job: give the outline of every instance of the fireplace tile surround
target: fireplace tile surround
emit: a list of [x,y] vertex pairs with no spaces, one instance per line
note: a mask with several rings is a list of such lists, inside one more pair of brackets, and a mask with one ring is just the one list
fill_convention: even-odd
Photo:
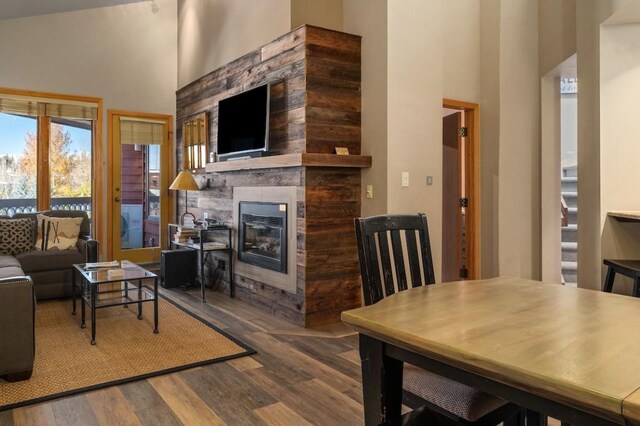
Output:
[[281,187],[240,187],[234,189],[233,200],[233,213],[232,217],[233,227],[233,239],[236,243],[236,253],[240,252],[240,214],[239,203],[246,202],[276,203],[286,205],[288,214],[286,218],[288,231],[286,245],[289,249],[287,250],[286,267],[284,272],[267,269],[263,267],[244,262],[236,256],[235,270],[236,274],[257,281],[262,281],[276,288],[295,294],[297,289],[296,282],[297,275],[296,254],[296,245],[297,237],[296,233],[297,187],[291,186]]
[[[332,167],[330,163],[303,165],[283,165],[275,161],[273,167],[253,169],[249,160],[238,160],[229,165],[225,163],[224,172],[209,172],[201,175],[208,183],[205,188],[189,197],[189,210],[200,216],[205,212],[234,228],[234,251],[238,251],[238,203],[243,200],[287,203],[287,274],[234,260],[236,297],[275,315],[301,325],[310,326],[339,321],[340,312],[361,305],[360,277],[353,218],[360,215],[361,189],[359,166]],[[351,154],[360,155],[360,37],[310,26],[302,26],[191,83],[177,92],[177,163],[181,164],[181,123],[196,113],[209,112],[210,139],[215,145],[217,124],[217,101],[240,91],[268,81],[278,82],[272,85],[270,125],[270,156],[299,153],[331,154],[336,146],[348,147]],[[211,274],[218,259],[211,258],[206,266]]]

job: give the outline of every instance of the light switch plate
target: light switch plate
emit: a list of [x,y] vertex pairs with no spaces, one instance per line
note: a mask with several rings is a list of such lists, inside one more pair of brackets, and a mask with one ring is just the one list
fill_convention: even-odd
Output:
[[433,176],[427,176],[426,180],[426,184],[429,186],[433,185]]
[[402,172],[402,187],[408,187],[409,185],[409,172]]
[[366,198],[371,199],[373,198],[373,185],[366,185]]

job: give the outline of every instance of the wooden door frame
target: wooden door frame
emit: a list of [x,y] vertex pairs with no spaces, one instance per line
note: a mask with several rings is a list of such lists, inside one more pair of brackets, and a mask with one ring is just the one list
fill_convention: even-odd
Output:
[[[173,154],[175,150],[173,126],[173,121],[174,117],[172,115],[108,109],[107,112],[107,138],[108,142],[107,165],[107,198],[106,207],[107,217],[106,252],[109,260],[113,259],[114,248],[113,243],[113,194],[114,190],[113,177],[113,172],[114,130],[113,128],[114,116],[124,116],[129,117],[162,120],[167,122],[167,141],[169,154],[168,159],[167,181],[165,187],[167,188],[164,195],[167,199],[168,206],[167,219],[168,223],[174,222],[175,218],[175,197],[172,191],[167,190],[170,184],[169,180],[173,173],[175,165],[175,159]],[[168,235],[166,231],[160,227],[159,231],[160,241],[160,248],[165,249],[168,245]]]
[[481,263],[480,242],[480,214],[481,210],[480,183],[479,107],[479,105],[474,103],[444,98],[443,103],[444,108],[454,109],[464,111],[464,121],[468,131],[467,141],[468,139],[465,162],[467,166],[466,173],[466,182],[467,196],[470,201],[466,214],[467,267],[469,279],[478,279],[481,277],[480,268]]

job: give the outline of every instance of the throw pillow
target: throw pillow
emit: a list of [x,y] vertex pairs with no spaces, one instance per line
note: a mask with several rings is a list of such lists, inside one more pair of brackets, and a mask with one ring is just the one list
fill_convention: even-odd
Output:
[[72,217],[68,218],[60,217],[47,217],[48,224],[47,227],[47,234],[45,250],[70,250],[75,249],[80,232],[80,228],[83,218],[81,217]]
[[18,219],[0,219],[0,253],[13,255],[33,250],[34,248],[33,240],[34,228],[34,223],[32,218],[20,218]]
[[46,250],[47,235],[48,231],[49,221],[50,218],[48,216],[41,214],[37,214],[36,218],[37,222],[37,232],[36,236],[35,249],[38,251],[42,251]]

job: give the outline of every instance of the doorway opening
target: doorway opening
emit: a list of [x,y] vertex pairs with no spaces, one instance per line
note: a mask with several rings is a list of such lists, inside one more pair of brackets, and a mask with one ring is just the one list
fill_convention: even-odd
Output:
[[480,197],[479,172],[479,147],[478,128],[479,108],[478,104],[448,99],[443,99],[443,192],[442,207],[443,211],[442,230],[442,282],[480,278],[479,227]]
[[578,193],[578,182],[577,127],[577,108],[578,82],[576,77],[562,77],[560,81],[560,121],[561,135],[560,140],[561,150],[561,199],[562,203],[561,244],[561,266],[562,280],[565,285],[577,287],[578,249],[577,231],[578,225],[578,207],[577,203]]
[[541,179],[540,183],[541,233],[541,276],[543,281],[577,285],[578,228],[577,189],[578,181],[577,170],[578,166],[577,139],[577,56],[575,53],[541,78],[541,156],[540,169]]

